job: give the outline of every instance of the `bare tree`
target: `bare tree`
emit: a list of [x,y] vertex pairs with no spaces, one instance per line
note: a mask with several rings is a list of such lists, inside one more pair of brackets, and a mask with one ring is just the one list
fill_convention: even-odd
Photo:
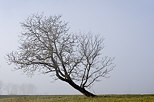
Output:
[[3,83],[4,82],[0,81],[0,96],[3,92]]
[[18,89],[20,90],[20,94],[23,95],[31,95],[35,93],[36,89],[36,87],[32,84],[27,84],[23,83],[25,84],[20,85]]
[[6,83],[4,89],[8,95],[10,95],[14,94],[12,86],[12,84],[10,83],[7,84]]
[[24,30],[21,37],[21,46],[20,46],[18,51],[8,54],[8,56],[9,62],[13,63],[17,66],[16,69],[20,69],[24,71],[25,73],[32,74],[37,71],[43,71],[43,73],[50,73],[51,75],[55,80],[58,79],[62,80],[62,81],[66,82],[74,88],[79,91],[83,94],[89,97],[91,97],[96,96],[87,90],[87,88],[91,86],[94,82],[98,81],[101,77],[105,77],[112,69],[114,66],[113,62],[113,58],[109,57],[104,57],[100,55],[102,55],[103,45],[103,40],[99,36],[85,35],[86,34],[81,35],[77,35],[70,33],[69,32],[68,23],[61,20],[61,16],[54,16],[46,17],[42,15],[33,15],[26,19],[26,20],[22,25],[22,26]]

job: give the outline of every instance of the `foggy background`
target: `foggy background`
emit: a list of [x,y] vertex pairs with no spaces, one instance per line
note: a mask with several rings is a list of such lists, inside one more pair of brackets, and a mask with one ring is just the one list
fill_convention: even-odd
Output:
[[[95,34],[102,34],[105,39],[105,47],[103,55],[107,55],[115,58],[114,62],[116,66],[110,74],[111,77],[102,79],[102,81],[95,84],[89,91],[99,94],[154,94],[154,5],[154,0],[0,0],[0,84],[0,91],[2,85],[2,94],[10,94],[12,93],[7,91],[9,87],[15,86],[17,90],[20,90],[19,87],[26,86],[22,89],[29,90],[34,90],[26,93],[27,94],[49,94],[53,95],[57,94],[81,94],[66,83],[61,81],[53,81],[49,75],[43,75],[39,73],[31,77],[26,75],[21,71],[13,71],[15,66],[7,64],[6,55],[12,51],[18,50],[19,42],[19,37],[22,30],[20,24],[22,22],[29,16],[32,14],[37,13],[41,14],[43,11],[45,16],[56,15],[62,15],[62,19],[68,22],[72,32],[92,32]],[[24,94],[24,92],[19,91],[12,94]],[[8,88],[4,88],[7,86],[8,84]]]

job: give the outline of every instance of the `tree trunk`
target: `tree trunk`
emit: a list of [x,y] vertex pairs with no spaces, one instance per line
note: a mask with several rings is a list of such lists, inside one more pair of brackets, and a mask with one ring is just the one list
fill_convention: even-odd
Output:
[[83,94],[88,97],[95,97],[97,96],[92,93],[86,90],[84,89],[86,88],[83,88],[77,85],[71,80],[71,82],[69,79],[68,83],[74,88]]

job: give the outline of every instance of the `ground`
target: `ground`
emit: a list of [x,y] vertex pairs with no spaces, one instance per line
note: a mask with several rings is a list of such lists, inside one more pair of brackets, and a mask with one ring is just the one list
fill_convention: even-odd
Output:
[[48,95],[44,95],[38,96],[40,95],[34,96],[20,96],[16,95],[18,96],[12,95],[14,96],[1,95],[0,98],[0,102],[154,102],[154,95],[99,95],[99,96],[94,98],[90,98],[80,95],[55,95],[57,96],[51,95],[53,96]]

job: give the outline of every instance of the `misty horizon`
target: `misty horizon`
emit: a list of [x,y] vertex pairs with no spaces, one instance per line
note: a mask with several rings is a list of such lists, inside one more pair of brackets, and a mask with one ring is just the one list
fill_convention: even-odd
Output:
[[[35,14],[42,14],[42,13],[46,16],[62,15],[62,20],[69,22],[70,32],[78,33],[79,32],[91,32],[95,34],[99,34],[104,37],[104,49],[103,56],[108,56],[115,57],[114,64],[115,62],[116,66],[110,73],[108,78],[104,78],[100,81],[96,83],[88,90],[96,94],[154,94],[154,70],[153,66],[154,60],[154,45],[153,47],[154,39],[154,18],[154,7],[153,5],[154,1],[150,0],[131,0],[127,1],[117,0],[116,1],[112,0],[108,1],[102,0],[95,1],[91,0],[83,0],[74,1],[68,0],[64,1],[50,0],[52,1],[46,0],[43,1],[39,0],[27,1],[11,0],[0,0],[0,50],[0,82],[2,83],[2,87],[4,87],[10,83],[13,86],[20,87],[25,84],[33,86],[34,90],[33,92],[27,92],[27,94],[52,95],[79,95],[81,94],[66,83],[59,80],[53,81],[50,75],[48,74],[45,75],[38,72],[34,76],[29,76],[19,70],[17,71],[14,70],[15,65],[8,65],[6,55],[12,51],[16,51],[20,45],[19,41],[22,30],[21,23],[25,21],[30,15]],[[12,94],[3,89],[2,93],[0,89],[0,94]],[[15,90],[13,94],[25,94],[19,91],[15,92]]]

